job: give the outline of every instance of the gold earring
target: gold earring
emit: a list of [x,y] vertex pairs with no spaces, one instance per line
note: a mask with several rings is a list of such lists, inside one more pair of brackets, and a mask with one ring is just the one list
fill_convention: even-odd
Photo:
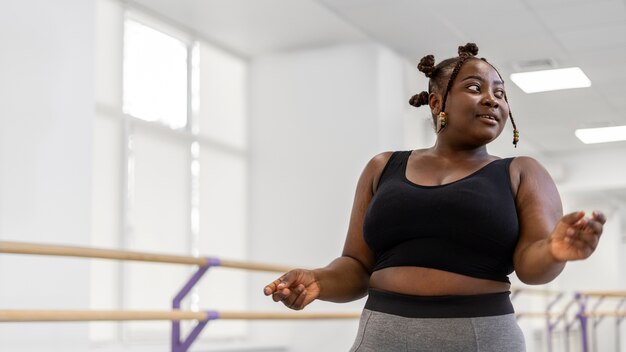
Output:
[[438,133],[443,129],[445,128],[447,124],[446,113],[442,111],[438,114],[437,125],[437,133]]

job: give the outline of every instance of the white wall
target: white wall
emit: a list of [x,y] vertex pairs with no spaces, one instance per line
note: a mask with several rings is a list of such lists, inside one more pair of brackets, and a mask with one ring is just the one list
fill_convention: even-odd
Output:
[[[404,148],[404,126],[410,92],[406,91],[405,62],[381,47],[365,44],[307,50],[258,59],[252,63],[250,141],[251,161],[250,252],[253,260],[313,268],[323,266],[341,254],[357,179],[368,160],[378,152]],[[289,346],[291,351],[343,351],[350,347],[356,334],[357,320],[342,322],[300,322],[255,324],[252,330],[254,339],[279,342]],[[287,310],[262,294],[262,287],[276,275],[257,275],[252,278],[251,306],[257,309]],[[341,305],[317,301],[308,307],[307,311],[359,311],[365,302],[360,301]]]
[[[81,0],[47,1],[43,0],[4,1],[0,13],[0,173],[0,239],[5,240],[63,243],[83,245],[89,242],[90,220],[91,140],[93,113],[93,94],[94,2]],[[83,308],[88,306],[88,263],[76,260],[5,255],[0,255],[0,308]],[[73,350],[82,351],[86,350],[87,336],[85,324],[0,324],[0,351],[38,351]]]

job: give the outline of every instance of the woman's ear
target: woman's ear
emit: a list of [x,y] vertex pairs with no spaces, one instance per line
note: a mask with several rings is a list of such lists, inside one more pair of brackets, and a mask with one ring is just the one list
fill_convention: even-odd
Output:
[[436,93],[431,93],[429,96],[429,105],[431,109],[432,114],[436,116],[437,115],[441,112],[441,110],[442,100],[440,95]]

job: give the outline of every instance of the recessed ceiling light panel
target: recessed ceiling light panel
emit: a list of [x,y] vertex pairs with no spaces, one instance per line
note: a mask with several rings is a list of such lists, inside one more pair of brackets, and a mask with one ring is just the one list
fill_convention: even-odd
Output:
[[571,68],[563,68],[559,69],[514,73],[510,75],[511,80],[526,93],[532,93],[577,88],[582,88],[591,86],[591,82],[581,69],[576,66]]
[[577,129],[575,132],[576,137],[578,137],[583,143],[588,144],[611,142],[622,141],[626,140],[626,126],[614,126],[612,127],[591,128],[583,129]]

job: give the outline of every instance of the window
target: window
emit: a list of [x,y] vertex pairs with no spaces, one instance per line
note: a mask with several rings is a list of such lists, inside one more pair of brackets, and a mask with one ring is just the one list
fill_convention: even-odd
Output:
[[[94,180],[92,245],[98,247],[246,260],[247,189],[246,110],[247,62],[154,17],[147,16],[116,0],[99,0],[96,90],[97,114],[94,136]],[[151,263],[92,261],[91,282],[91,309],[170,309],[172,298],[197,268]],[[245,272],[223,272],[217,268],[210,270],[185,302],[185,309],[246,310],[246,289]],[[90,335],[94,342],[164,341],[169,335],[170,324],[166,322],[100,323],[91,323]],[[206,337],[241,337],[247,332],[247,322],[225,321],[211,323],[202,334]],[[218,288],[217,282],[232,288],[227,296]]]

